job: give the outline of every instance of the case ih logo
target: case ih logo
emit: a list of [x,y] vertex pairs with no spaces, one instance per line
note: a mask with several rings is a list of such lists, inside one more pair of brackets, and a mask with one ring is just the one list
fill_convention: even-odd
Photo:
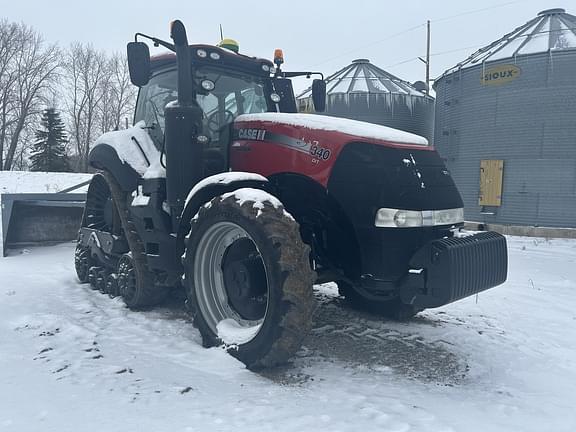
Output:
[[262,129],[242,128],[238,130],[238,139],[255,140],[261,141],[265,140],[266,130]]
[[521,74],[521,69],[515,65],[505,64],[503,65],[499,65],[491,68],[485,69],[481,77],[480,81],[482,85],[500,85],[508,83],[519,77]]

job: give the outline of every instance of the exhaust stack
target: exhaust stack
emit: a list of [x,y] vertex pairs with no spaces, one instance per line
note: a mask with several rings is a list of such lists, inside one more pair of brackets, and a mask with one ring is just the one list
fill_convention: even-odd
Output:
[[167,198],[170,209],[173,230],[177,230],[187,195],[194,184],[201,180],[203,176],[203,151],[202,144],[196,140],[202,129],[201,121],[203,113],[196,101],[196,93],[193,85],[190,54],[185,27],[181,21],[177,20],[171,23],[171,37],[174,43],[177,59],[178,87],[178,97],[176,102],[165,107],[165,147],[167,176],[166,180]]
[[191,73],[190,52],[185,28],[182,22],[178,20],[176,20],[171,23],[170,35],[173,40],[177,58],[178,82],[178,103],[182,106],[191,106],[195,101],[195,94],[193,94],[192,77]]

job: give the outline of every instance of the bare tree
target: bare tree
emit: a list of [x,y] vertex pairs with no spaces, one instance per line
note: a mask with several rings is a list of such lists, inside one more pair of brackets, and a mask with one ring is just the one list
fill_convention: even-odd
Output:
[[16,75],[13,65],[13,60],[17,53],[19,28],[17,24],[2,20],[0,23],[0,171],[4,167],[3,160],[5,144],[10,135],[11,129],[16,120],[13,112],[14,84],[16,80]]
[[23,150],[18,147],[23,145],[22,133],[31,122],[42,110],[46,96],[52,90],[59,65],[59,51],[56,45],[46,45],[43,39],[35,30],[23,24],[17,24],[2,20],[0,24],[0,169],[7,170],[12,169],[16,154],[23,154]]
[[107,72],[107,63],[105,53],[96,50],[90,45],[84,45],[75,42],[69,49],[65,66],[67,79],[66,93],[68,114],[70,121],[71,137],[79,157],[79,164],[77,168],[81,171],[88,171],[88,156],[91,143],[102,129],[98,127],[98,110],[106,92],[106,83],[109,79]]
[[134,107],[136,96],[136,88],[131,84],[129,75],[128,66],[125,57],[115,53],[107,60],[108,78],[104,83],[104,94],[102,102],[99,109],[100,128],[102,133],[112,130],[117,130],[121,128],[121,124],[123,119],[131,115]]
[[36,122],[36,120],[29,122],[21,132],[20,143],[17,147],[13,160],[11,167],[12,171],[13,170],[21,171],[29,169],[29,162],[28,158],[34,142],[34,129]]
[[123,119],[129,116],[134,106],[136,90],[130,83],[127,64],[123,56],[116,54],[109,56],[89,45],[74,43],[63,55],[56,45],[47,45],[39,34],[29,26],[0,19],[0,171],[26,167],[29,148],[27,138],[33,130],[41,112],[47,106],[54,106],[59,99],[65,101],[64,108],[70,133],[72,149],[77,153],[78,164],[77,169],[84,171],[88,169],[88,156],[91,144],[100,133],[121,128]]

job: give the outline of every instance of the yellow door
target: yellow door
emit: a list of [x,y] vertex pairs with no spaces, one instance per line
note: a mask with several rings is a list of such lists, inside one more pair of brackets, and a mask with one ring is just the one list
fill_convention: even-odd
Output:
[[480,184],[479,205],[486,206],[501,206],[502,194],[503,170],[503,160],[481,160],[480,169]]

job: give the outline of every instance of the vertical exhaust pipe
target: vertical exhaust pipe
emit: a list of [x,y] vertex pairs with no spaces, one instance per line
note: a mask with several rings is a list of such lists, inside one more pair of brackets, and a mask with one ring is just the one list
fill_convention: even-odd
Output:
[[177,58],[178,98],[176,103],[172,103],[165,107],[165,147],[167,176],[166,180],[167,198],[171,213],[173,233],[177,231],[187,195],[191,189],[203,176],[203,147],[197,140],[197,136],[201,133],[203,113],[196,101],[196,94],[192,77],[191,57],[185,28],[181,21],[177,20],[171,23],[171,37],[174,43]]
[[182,106],[189,106],[193,104],[196,95],[193,92],[191,69],[190,54],[186,31],[182,21],[176,20],[171,23],[170,35],[174,43],[177,59],[178,83],[178,103]]

